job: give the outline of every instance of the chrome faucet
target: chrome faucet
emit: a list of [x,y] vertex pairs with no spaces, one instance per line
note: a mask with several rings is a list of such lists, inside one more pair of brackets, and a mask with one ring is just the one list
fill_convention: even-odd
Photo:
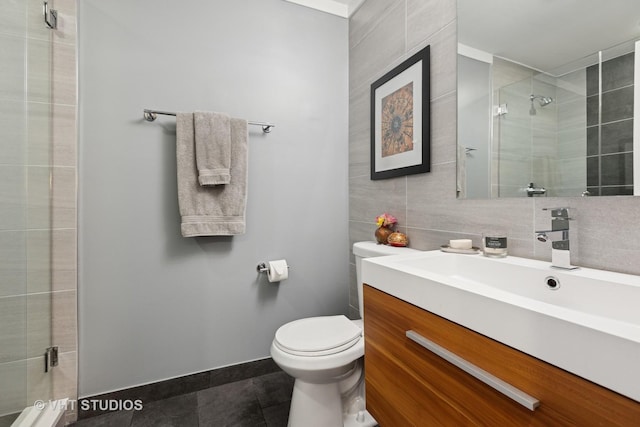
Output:
[[570,259],[569,222],[570,218],[568,208],[545,208],[542,210],[551,210],[552,224],[551,230],[544,230],[536,231],[537,239],[542,242],[546,242],[549,238],[548,234],[559,236],[557,239],[552,239],[552,267],[571,270],[579,267],[571,266]]
[[545,195],[547,190],[543,187],[535,187],[534,183],[532,181],[525,190],[527,194],[527,197],[533,197],[537,195]]

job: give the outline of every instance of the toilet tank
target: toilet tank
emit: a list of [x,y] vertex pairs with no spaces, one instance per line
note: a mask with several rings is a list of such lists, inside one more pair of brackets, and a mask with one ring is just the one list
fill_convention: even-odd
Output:
[[353,246],[353,253],[355,257],[357,283],[358,301],[358,308],[360,313],[360,317],[362,317],[363,300],[363,284],[361,278],[361,273],[362,259],[364,258],[390,255],[405,254],[411,252],[419,252],[418,250],[404,247],[397,247],[379,244],[372,241],[366,241],[362,242],[356,242]]

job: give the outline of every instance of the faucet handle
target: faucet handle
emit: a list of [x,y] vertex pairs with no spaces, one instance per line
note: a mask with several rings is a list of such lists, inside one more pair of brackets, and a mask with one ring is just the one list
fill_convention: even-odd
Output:
[[544,211],[550,210],[552,218],[566,219],[567,220],[571,219],[569,216],[568,207],[561,207],[557,208],[543,208]]

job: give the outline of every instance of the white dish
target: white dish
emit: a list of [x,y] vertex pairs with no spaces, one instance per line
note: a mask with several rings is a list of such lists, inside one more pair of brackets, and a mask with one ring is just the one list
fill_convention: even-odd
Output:
[[478,254],[481,250],[477,247],[473,247],[469,249],[462,249],[452,248],[447,245],[442,245],[440,249],[441,251],[450,253],[463,254]]

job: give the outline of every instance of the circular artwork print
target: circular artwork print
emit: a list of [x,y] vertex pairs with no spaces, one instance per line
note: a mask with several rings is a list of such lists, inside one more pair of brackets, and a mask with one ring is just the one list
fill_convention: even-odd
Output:
[[413,81],[392,93],[382,99],[381,112],[381,153],[382,157],[391,156],[413,150]]

